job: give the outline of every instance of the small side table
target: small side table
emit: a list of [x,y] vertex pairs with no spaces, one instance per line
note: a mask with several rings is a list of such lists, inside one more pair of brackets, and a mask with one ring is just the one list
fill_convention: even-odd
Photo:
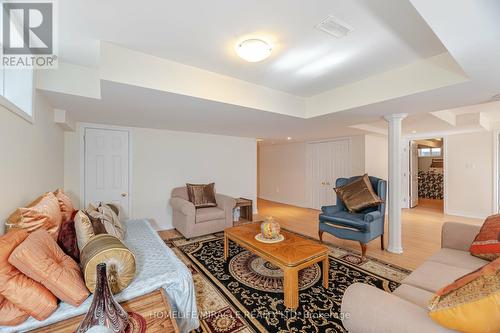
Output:
[[241,223],[241,219],[246,220],[252,222],[253,220],[253,204],[252,200],[244,198],[235,198],[236,202],[236,206],[234,207],[239,207],[240,209],[240,221]]

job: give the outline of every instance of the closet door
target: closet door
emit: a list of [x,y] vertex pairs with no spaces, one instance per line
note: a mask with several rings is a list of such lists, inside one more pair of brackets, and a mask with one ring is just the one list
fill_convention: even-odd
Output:
[[342,177],[349,177],[351,172],[351,157],[349,139],[309,144],[309,180],[311,204],[312,208],[320,209],[322,206],[333,205],[336,203],[336,197],[334,189],[336,179]]
[[323,143],[315,143],[308,146],[310,152],[309,157],[309,183],[311,199],[311,204],[312,208],[320,209],[322,200],[322,196],[324,183],[324,177],[322,174],[323,169],[322,164],[324,156],[322,151]]

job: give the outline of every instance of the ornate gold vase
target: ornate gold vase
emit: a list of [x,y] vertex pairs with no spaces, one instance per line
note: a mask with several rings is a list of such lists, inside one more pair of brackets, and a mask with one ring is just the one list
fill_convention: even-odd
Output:
[[264,221],[264,222],[261,223],[261,233],[264,238],[269,239],[275,239],[279,237],[280,233],[280,227],[279,223],[275,221],[273,217],[266,217]]

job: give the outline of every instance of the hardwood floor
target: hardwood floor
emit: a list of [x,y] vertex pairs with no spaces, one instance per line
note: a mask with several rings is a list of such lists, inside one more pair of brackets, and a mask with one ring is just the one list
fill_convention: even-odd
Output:
[[[420,265],[430,256],[440,248],[441,232],[441,225],[447,221],[454,221],[475,224],[481,224],[482,220],[445,215],[442,209],[442,202],[423,200],[416,208],[403,210],[402,237],[404,254],[393,254],[380,249],[380,242],[377,238],[367,245],[367,256],[371,256],[408,269],[414,269]],[[259,214],[254,217],[254,221],[260,220],[267,216],[273,216],[283,227],[295,232],[318,239],[318,210],[304,208],[258,199],[258,208]],[[359,253],[361,249],[358,242],[341,240],[324,232],[322,240],[341,247],[353,249]],[[384,238],[387,245],[388,236]],[[386,222],[386,236],[388,231]]]

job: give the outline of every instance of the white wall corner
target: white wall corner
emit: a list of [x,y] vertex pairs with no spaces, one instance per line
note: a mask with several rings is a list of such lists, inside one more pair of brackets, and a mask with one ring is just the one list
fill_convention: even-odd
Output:
[[74,132],[76,128],[76,125],[72,118],[71,118],[66,110],[58,109],[54,109],[54,122],[60,126],[64,131]]
[[486,114],[481,112],[479,115],[479,125],[483,128],[488,131],[490,131],[492,127],[491,122],[487,117],[487,115]]
[[69,63],[59,62],[58,68],[54,69],[38,70],[36,77],[37,78],[36,85],[37,89],[90,98],[97,99],[101,99],[101,90],[99,73],[99,69],[82,66]]
[[490,129],[490,122],[487,118],[483,113],[465,113],[463,114],[457,115],[456,119],[456,123],[458,127],[459,126],[467,128],[475,128],[489,131]]
[[452,111],[446,110],[442,110],[444,111],[440,111],[430,112],[430,114],[437,118],[446,122],[453,126],[456,126],[456,113],[455,115]]

